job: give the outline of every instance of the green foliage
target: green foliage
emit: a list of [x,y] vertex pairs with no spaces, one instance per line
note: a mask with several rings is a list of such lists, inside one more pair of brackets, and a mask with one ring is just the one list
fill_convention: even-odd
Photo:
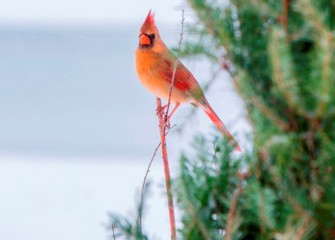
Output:
[[134,219],[129,219],[128,217],[120,216],[114,213],[109,214],[110,219],[110,223],[107,227],[108,231],[111,232],[111,239],[118,239],[120,236],[122,239],[133,240],[147,240],[149,239],[146,233],[144,233],[142,226],[142,219],[144,214],[146,199],[149,195],[149,188],[150,184],[146,183],[143,189],[143,196],[138,200],[136,211],[136,215]]
[[[207,44],[207,53],[212,45],[216,49],[224,48],[226,52],[223,56],[216,55],[218,63],[223,58],[231,61],[233,66],[228,67],[237,88],[246,102],[247,110],[254,127],[254,151],[248,162],[243,157],[239,162],[246,164],[249,178],[245,179],[236,209],[239,224],[231,235],[225,235],[225,239],[335,239],[335,233],[335,157],[333,153],[335,146],[335,94],[335,1],[285,0],[253,0],[249,1],[233,0],[224,5],[218,1],[189,0],[190,4],[197,14],[200,23],[211,38],[211,44]],[[221,197],[225,199],[226,207],[219,213],[226,220],[233,202],[228,196],[234,194],[233,184],[228,183]],[[221,222],[220,228],[208,228],[208,232],[227,230],[228,226],[227,222]],[[192,190],[201,195],[202,188]],[[209,218],[205,224],[213,226]],[[205,205],[197,209],[206,209]],[[235,172],[242,167],[238,166]],[[191,181],[184,185],[189,186]],[[206,183],[202,184],[210,188]]]
[[179,206],[182,212],[182,227],[179,232],[179,238],[189,240],[214,239],[260,239],[290,240],[295,239],[335,239],[335,42],[335,0],[248,0],[232,0],[228,1],[210,0],[187,0],[198,16],[198,22],[189,30],[194,39],[186,43],[181,51],[183,57],[199,55],[207,56],[209,60],[224,67],[230,73],[237,90],[245,102],[247,113],[253,127],[253,151],[238,158],[234,155],[226,142],[217,138],[199,137],[195,142],[196,155],[181,156],[180,176],[174,182]]
[[[233,160],[230,156],[231,149],[224,147],[228,142],[221,142],[219,146],[210,146],[208,139],[200,138],[196,141],[195,147],[198,151],[197,156],[183,156],[181,160],[180,172],[181,173],[177,183],[178,187],[178,198],[181,208],[184,212],[182,221],[184,225],[181,231],[185,239],[222,239],[222,234],[227,221],[227,216],[221,213],[229,211],[230,200],[234,197],[233,191],[240,188],[241,182],[236,176],[240,166],[240,162]],[[209,149],[213,149],[212,153]]]

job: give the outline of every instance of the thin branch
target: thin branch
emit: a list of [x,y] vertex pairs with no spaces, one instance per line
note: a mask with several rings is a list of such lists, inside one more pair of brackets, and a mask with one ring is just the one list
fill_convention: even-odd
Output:
[[282,0],[282,4],[283,10],[281,18],[281,23],[283,27],[284,31],[285,30],[287,38],[288,40],[288,16],[290,0]]
[[[171,184],[171,179],[169,165],[167,152],[166,145],[165,133],[167,126],[167,118],[164,118],[162,111],[158,111],[158,115],[160,134],[162,154],[163,163],[164,167],[164,170],[166,185],[168,204],[168,209],[170,221],[170,226],[171,240],[176,240],[176,226],[175,219],[174,208]],[[161,102],[160,98],[156,98],[157,109],[161,109]]]
[[236,206],[237,208],[238,199],[242,191],[241,187],[239,186],[235,191],[233,195],[229,211],[228,216],[227,225],[225,231],[225,240],[229,240],[233,239],[232,237],[233,229],[233,225],[236,215]]
[[320,44],[320,51],[319,51],[322,58],[323,59],[319,59],[322,61],[321,77],[320,90],[321,90],[319,103],[316,112],[317,117],[322,117],[325,113],[329,104],[331,98],[332,92],[332,83],[331,78],[333,69],[332,62],[333,55],[332,55],[334,51],[334,42],[333,44],[334,39],[332,33],[330,32],[325,32],[323,38],[318,41],[322,41],[322,44]]
[[[171,180],[170,171],[166,146],[166,142],[165,138],[169,120],[168,117],[171,100],[172,93],[174,85],[177,68],[179,60],[177,58],[174,64],[173,74],[171,81],[169,95],[166,111],[164,117],[162,111],[159,111],[162,107],[160,98],[156,98],[157,109],[158,115],[160,134],[161,143],[162,155],[166,185],[168,204],[168,209],[170,221],[170,226],[171,240],[176,240],[176,226],[174,208],[173,197],[172,193]],[[180,50],[183,37],[184,29],[184,19],[185,21],[184,12],[184,8],[182,12],[181,30],[179,42],[179,50]]]
[[[140,204],[142,204],[144,200],[144,196],[146,184],[147,178],[149,174],[151,166],[159,148],[161,146],[161,142],[160,141],[155,149],[151,159],[149,163],[143,180],[141,191],[141,195]],[[141,214],[138,216],[139,218],[138,220],[140,228],[142,229],[142,216]],[[165,135],[166,136],[176,125],[175,125],[168,129],[168,130]]]
[[[171,102],[171,98],[174,85],[175,80],[175,76],[177,68],[179,61],[177,58],[174,63],[173,75],[172,76],[170,87],[169,95],[166,112],[165,115],[165,119],[167,122],[168,118],[169,110]],[[183,8],[182,13],[181,30],[180,35],[178,47],[178,48],[180,52],[183,37],[184,29],[184,21],[185,19],[184,14],[185,10]]]
[[219,72],[220,74],[222,70],[222,66],[218,66],[220,67],[215,71],[214,72],[209,80],[202,88],[204,92],[207,92],[208,90],[217,78],[219,74]]
[[[145,174],[142,185],[141,194],[140,204],[143,204],[144,198],[144,194],[145,190],[146,182],[151,166],[156,155],[158,150],[161,145],[161,142],[160,142],[155,149],[155,150],[150,161]],[[142,228],[142,214],[139,214],[138,218],[139,218],[138,220],[140,228],[141,230]]]
[[300,228],[298,229],[294,239],[299,240],[305,239],[303,238],[306,237],[306,233],[312,229],[315,224],[315,223],[311,217],[307,214],[306,214],[302,216],[302,222],[303,222]]

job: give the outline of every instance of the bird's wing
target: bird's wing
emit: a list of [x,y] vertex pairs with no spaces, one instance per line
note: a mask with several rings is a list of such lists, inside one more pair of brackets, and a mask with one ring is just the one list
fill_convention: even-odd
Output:
[[[204,96],[203,92],[194,76],[192,74],[180,61],[175,58],[173,62],[171,59],[164,59],[164,66],[162,75],[164,80],[168,81],[170,84],[171,82],[174,74],[174,88],[175,88],[183,92],[197,100],[201,100],[205,97]],[[175,65],[175,61],[178,61],[176,68]],[[174,72],[174,68],[175,70],[175,75]]]

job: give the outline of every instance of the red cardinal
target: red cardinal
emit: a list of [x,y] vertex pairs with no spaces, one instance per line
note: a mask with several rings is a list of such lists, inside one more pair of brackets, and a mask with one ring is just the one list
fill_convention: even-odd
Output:
[[169,116],[170,118],[181,103],[191,103],[202,108],[223,135],[229,138],[230,141],[236,146],[236,150],[241,151],[240,147],[225,126],[211,107],[205,97],[203,92],[194,76],[192,74],[174,55],[167,47],[161,38],[158,29],[155,24],[154,19],[154,15],[150,10],[140,30],[139,37],[139,44],[136,53],[136,68],[138,76],[141,82],[147,89],[158,97],[167,100],[169,97],[171,81],[172,81],[174,70],[176,65],[174,80],[174,84],[170,100],[176,105]]

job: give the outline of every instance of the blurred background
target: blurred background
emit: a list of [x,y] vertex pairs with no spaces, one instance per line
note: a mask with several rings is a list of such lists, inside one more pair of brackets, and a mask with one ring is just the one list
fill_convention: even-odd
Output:
[[[130,211],[135,205],[147,166],[159,141],[157,121],[155,113],[155,97],[148,93],[139,83],[135,71],[134,52],[137,46],[139,29],[150,8],[156,12],[156,22],[163,38],[169,47],[177,47],[181,26],[181,10],[185,9],[186,22],[193,20],[191,11],[182,0],[161,1],[59,0],[0,0],[0,196],[0,238],[13,240],[24,239],[64,239],[108,239],[110,235],[105,226],[108,221],[107,212],[118,212],[124,214],[136,214]],[[242,133],[247,127],[241,116],[242,103],[233,91],[226,75],[222,74],[207,94],[209,100],[218,114],[243,143]],[[199,112],[186,122],[185,118],[192,110],[192,106],[182,106],[171,124],[183,125],[182,135],[173,130],[167,139],[172,171],[178,171],[178,158],[181,152],[188,150],[193,136],[200,131],[216,132],[205,115]],[[168,218],[164,193],[163,168],[158,155],[149,176],[153,185],[145,224],[152,235],[162,240],[169,236]],[[202,84],[211,76],[211,66],[199,60],[185,62]]]

